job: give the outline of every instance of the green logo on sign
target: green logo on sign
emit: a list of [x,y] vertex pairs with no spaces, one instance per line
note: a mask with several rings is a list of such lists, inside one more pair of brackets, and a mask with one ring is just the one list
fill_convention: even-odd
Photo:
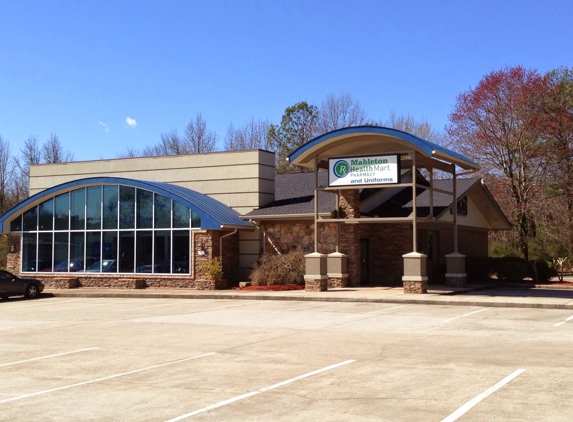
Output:
[[339,160],[334,164],[333,171],[336,176],[340,178],[342,178],[346,176],[349,172],[349,165],[347,161],[343,160]]

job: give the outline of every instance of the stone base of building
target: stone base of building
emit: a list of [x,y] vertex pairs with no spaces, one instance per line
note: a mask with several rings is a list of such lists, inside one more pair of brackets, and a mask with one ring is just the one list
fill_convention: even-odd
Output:
[[417,294],[423,294],[427,293],[427,279],[425,280],[418,280],[414,281],[410,280],[405,280],[403,281],[404,293]]
[[45,285],[46,288],[59,289],[72,289],[80,287],[80,283],[78,278],[56,278],[51,282]]
[[328,287],[328,280],[326,277],[322,278],[311,278],[307,279],[305,276],[305,291],[308,292],[318,292],[327,291]]
[[347,287],[348,277],[348,276],[344,277],[329,277],[328,280],[328,288],[342,288]]
[[199,280],[195,281],[195,289],[198,290],[219,290],[226,289],[227,287],[227,281],[223,279],[220,279],[216,280]]
[[465,274],[446,274],[446,284],[447,286],[456,287],[461,287],[465,285],[467,280],[467,275]]

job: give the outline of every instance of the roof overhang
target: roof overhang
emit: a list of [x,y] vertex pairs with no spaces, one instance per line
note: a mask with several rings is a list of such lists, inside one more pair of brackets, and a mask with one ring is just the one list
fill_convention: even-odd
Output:
[[475,161],[456,152],[408,133],[395,129],[377,126],[359,126],[340,129],[327,133],[313,139],[300,147],[290,154],[288,158],[291,163],[302,167],[315,168],[315,160],[318,160],[318,168],[328,169],[328,157],[336,157],[370,155],[378,155],[414,151],[423,166],[444,167],[439,163],[458,166],[464,170],[477,171],[480,167]]

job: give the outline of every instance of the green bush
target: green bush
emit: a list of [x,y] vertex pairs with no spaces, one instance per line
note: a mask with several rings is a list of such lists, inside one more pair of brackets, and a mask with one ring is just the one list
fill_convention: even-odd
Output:
[[205,261],[202,265],[203,270],[211,280],[219,280],[223,278],[222,261],[220,257],[216,257]]
[[250,278],[251,283],[256,286],[267,285],[304,284],[305,264],[305,260],[303,252],[298,251],[280,255],[273,255],[269,254],[264,256],[255,266]]
[[532,278],[537,281],[543,282],[548,281],[553,277],[557,276],[557,271],[546,260],[539,259],[531,261],[531,266],[533,274],[534,274]]
[[488,280],[491,276],[493,272],[492,267],[492,258],[486,257],[477,257],[468,256],[466,259],[466,272],[468,281],[477,282],[482,282]]

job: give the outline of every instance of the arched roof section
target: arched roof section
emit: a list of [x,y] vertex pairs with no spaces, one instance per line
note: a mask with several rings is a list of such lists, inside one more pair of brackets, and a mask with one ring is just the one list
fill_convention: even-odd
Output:
[[[331,156],[383,154],[407,150],[413,150],[425,157],[440,160],[460,167],[467,170],[476,170],[480,167],[475,161],[461,154],[406,132],[390,128],[378,126],[355,126],[336,130],[326,133],[311,140],[297,149],[289,155],[289,162],[304,167],[314,168],[314,159],[318,157]],[[325,167],[327,163],[321,162],[318,167]]]
[[30,197],[13,208],[0,217],[0,228],[4,228],[4,223],[11,220],[17,215],[52,197],[75,189],[95,185],[108,185],[113,184],[139,188],[154,192],[169,198],[190,208],[201,217],[201,229],[220,229],[226,227],[252,227],[251,224],[241,219],[239,213],[226,205],[208,196],[190,189],[168,183],[113,177],[93,177],[71,181],[52,187]]

